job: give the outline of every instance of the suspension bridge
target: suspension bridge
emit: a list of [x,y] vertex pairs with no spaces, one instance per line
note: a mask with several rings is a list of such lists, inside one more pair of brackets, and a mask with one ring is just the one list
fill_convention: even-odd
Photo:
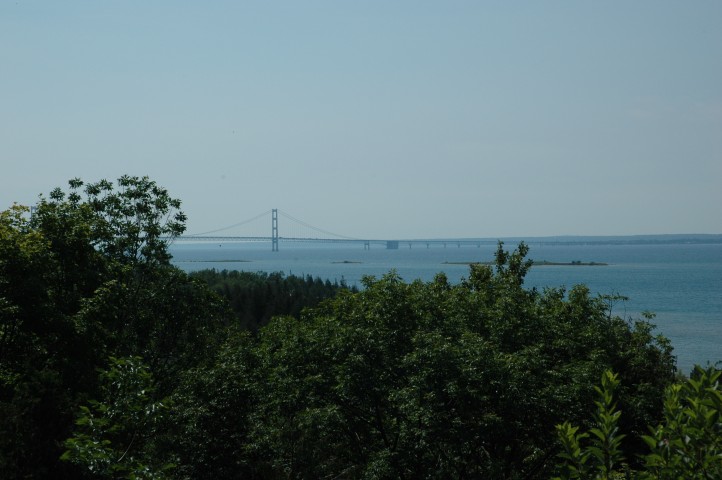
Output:
[[[397,249],[401,246],[410,248],[414,245],[424,245],[428,248],[432,245],[440,245],[444,247],[450,245],[459,247],[471,245],[479,247],[483,244],[495,244],[497,240],[485,239],[481,240],[415,239],[399,240],[363,238],[355,238],[334,233],[314,226],[278,209],[272,209],[238,223],[214,230],[193,234],[188,234],[177,237],[177,241],[239,242],[270,242],[272,251],[279,251],[279,243],[301,243],[356,244],[361,246],[365,249],[369,249],[373,246],[379,246],[389,249]],[[284,235],[280,235],[279,218],[284,221]],[[259,232],[259,226],[270,234]]]

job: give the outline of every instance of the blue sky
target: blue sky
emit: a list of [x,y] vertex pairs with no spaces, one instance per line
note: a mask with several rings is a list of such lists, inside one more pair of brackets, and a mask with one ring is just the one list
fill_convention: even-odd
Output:
[[182,199],[190,233],[217,229],[275,207],[318,227],[349,236],[385,238],[722,233],[722,1],[503,2],[483,1],[296,1],[292,2],[188,1],[0,1],[0,209],[17,202],[28,204],[74,176],[90,181],[127,175],[148,175]]

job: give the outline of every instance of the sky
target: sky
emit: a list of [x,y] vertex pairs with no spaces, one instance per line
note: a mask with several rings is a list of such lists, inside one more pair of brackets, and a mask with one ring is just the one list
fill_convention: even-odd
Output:
[[182,201],[189,234],[219,229],[276,208],[321,229],[356,238],[409,238],[722,233],[722,1],[387,1],[186,1],[182,0],[64,1],[0,0],[0,209],[37,202],[38,196],[77,177],[89,182],[128,175],[149,176]]

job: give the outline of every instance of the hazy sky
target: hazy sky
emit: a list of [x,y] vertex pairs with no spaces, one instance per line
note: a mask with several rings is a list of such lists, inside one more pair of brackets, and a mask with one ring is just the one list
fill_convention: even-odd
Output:
[[182,199],[190,233],[224,227],[275,207],[323,229],[354,237],[400,238],[687,233],[722,233],[722,1],[290,1],[0,1],[0,208],[29,203],[75,176],[90,181],[127,175],[148,175]]

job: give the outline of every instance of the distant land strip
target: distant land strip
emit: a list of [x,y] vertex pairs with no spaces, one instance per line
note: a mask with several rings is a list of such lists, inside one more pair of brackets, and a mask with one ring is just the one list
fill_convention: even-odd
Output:
[[717,244],[722,243],[722,234],[659,234],[657,235],[602,236],[576,236],[572,235],[566,236],[532,237],[509,237],[501,238],[502,241],[510,243],[517,243],[521,241],[531,244],[558,245],[662,245],[689,244]]

